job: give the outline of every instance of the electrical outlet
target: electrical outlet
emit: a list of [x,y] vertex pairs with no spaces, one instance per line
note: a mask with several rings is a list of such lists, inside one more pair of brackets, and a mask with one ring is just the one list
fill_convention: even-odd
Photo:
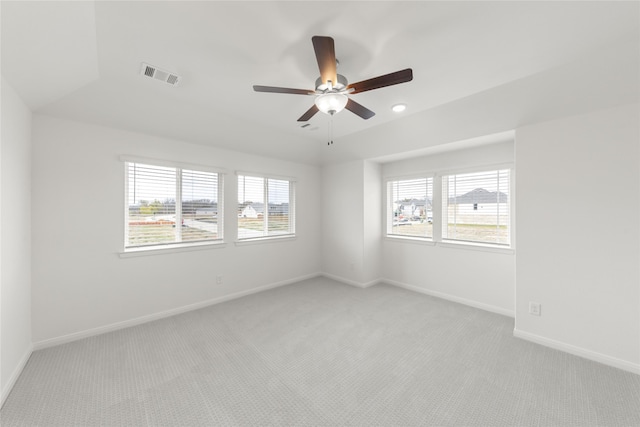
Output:
[[531,315],[540,316],[541,316],[541,304],[534,302],[530,302],[529,305],[529,312]]
[[221,285],[223,282],[223,276],[221,275],[217,275],[216,278],[216,283],[217,285]]

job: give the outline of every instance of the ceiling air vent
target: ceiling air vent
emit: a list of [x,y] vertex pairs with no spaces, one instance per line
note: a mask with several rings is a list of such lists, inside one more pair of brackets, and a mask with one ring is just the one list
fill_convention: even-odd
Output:
[[177,85],[180,79],[176,74],[160,69],[157,67],[144,63],[142,63],[141,74],[148,77],[158,80],[173,86]]

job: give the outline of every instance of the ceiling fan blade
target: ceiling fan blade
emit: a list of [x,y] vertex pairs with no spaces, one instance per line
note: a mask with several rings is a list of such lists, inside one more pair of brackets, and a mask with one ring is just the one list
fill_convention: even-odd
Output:
[[295,89],[278,87],[264,86],[254,85],[253,87],[254,91],[258,92],[279,93],[287,94],[308,95],[313,95],[316,93],[311,90]]
[[312,41],[320,73],[321,80],[323,84],[326,84],[329,79],[335,87],[337,81],[336,58],[335,55],[334,40],[330,37],[320,36],[313,36]]
[[403,70],[373,78],[348,85],[346,89],[354,89],[351,93],[355,94],[358,93],[389,86],[411,81],[413,78],[412,69],[408,68]]
[[351,99],[349,99],[345,107],[348,110],[366,120],[374,116],[375,114],[374,112],[368,109],[360,104],[356,102]]
[[297,121],[298,121],[302,122],[307,121],[313,117],[319,110],[317,106],[314,104],[311,108],[304,113]]

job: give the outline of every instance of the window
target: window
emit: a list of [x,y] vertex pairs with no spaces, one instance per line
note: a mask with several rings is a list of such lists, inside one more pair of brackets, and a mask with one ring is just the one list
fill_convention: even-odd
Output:
[[290,236],[295,234],[295,185],[293,181],[256,176],[238,175],[238,240],[283,236]]
[[433,178],[417,178],[417,179],[390,181],[387,184],[387,235],[398,236],[407,236],[429,238],[433,238],[433,225],[432,204]]
[[386,181],[386,236],[393,238],[410,238],[430,241],[436,244],[451,243],[511,248],[511,168],[505,167],[469,173],[436,174],[398,180],[392,179]]
[[125,249],[129,248],[153,247],[176,244],[212,243],[222,241],[222,174],[218,173],[132,162],[126,162],[126,178]]
[[473,173],[446,175],[442,177],[442,239],[450,240],[510,245],[510,169],[502,169]]

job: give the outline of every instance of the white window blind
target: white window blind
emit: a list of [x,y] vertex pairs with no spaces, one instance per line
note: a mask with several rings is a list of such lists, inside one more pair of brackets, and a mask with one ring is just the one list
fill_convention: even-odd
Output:
[[210,240],[218,239],[219,234],[217,230],[222,230],[222,225],[221,216],[218,207],[219,201],[218,192],[219,184],[218,182],[219,178],[217,173],[204,172],[189,170],[182,170],[182,193],[181,197],[182,219],[182,242]]
[[238,175],[238,239],[249,239],[290,235],[295,235],[295,182],[286,180],[243,175]]
[[443,190],[442,235],[443,239],[506,245],[510,245],[510,169],[505,169],[479,172],[443,176],[442,180]]
[[427,238],[433,238],[433,217],[432,213],[433,191],[433,177],[404,180],[388,181],[387,186],[387,235],[420,237]]
[[184,243],[218,241],[222,239],[221,181],[221,174],[170,167],[131,162],[126,162],[125,248],[135,248]]

